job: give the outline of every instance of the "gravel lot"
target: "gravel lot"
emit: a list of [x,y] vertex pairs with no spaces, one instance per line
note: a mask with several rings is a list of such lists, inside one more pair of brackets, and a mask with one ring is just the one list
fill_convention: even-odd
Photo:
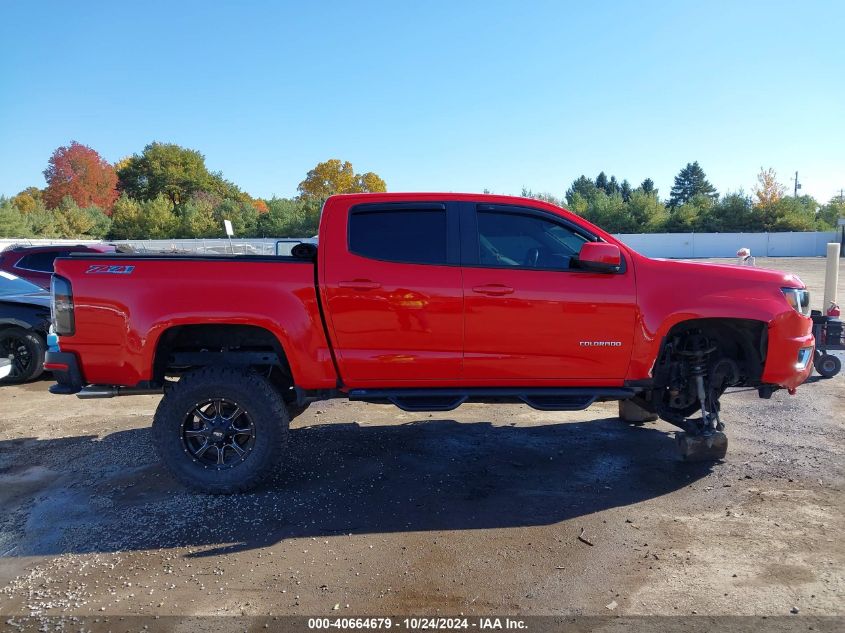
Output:
[[[795,616],[845,615],[845,567],[843,475],[845,376],[827,380],[813,378],[792,397],[780,391],[767,401],[748,391],[731,392],[722,403],[731,445],[725,463],[709,465],[679,463],[674,451],[673,427],[662,422],[631,428],[615,419],[616,403],[596,405],[581,413],[544,413],[521,406],[466,405],[447,414],[407,414],[391,407],[333,401],[314,405],[292,425],[290,459],[271,484],[252,494],[222,498],[187,494],[162,471],[152,450],[149,427],[158,397],[139,397],[92,401],[48,395],[49,380],[0,389],[0,611],[4,621],[15,616],[168,615],[397,614],[744,615]],[[797,272],[814,292],[814,308],[821,303],[824,259],[758,259],[758,265]]]

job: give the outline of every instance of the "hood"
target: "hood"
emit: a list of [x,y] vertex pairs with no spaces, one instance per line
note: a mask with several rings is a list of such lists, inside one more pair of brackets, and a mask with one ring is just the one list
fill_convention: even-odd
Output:
[[722,277],[737,280],[767,284],[768,283],[784,287],[805,288],[806,286],[796,274],[783,271],[746,266],[685,260],[673,260],[653,258],[648,258],[659,268],[664,268],[668,271],[694,273],[715,277]]
[[49,308],[50,306],[51,297],[50,293],[45,291],[40,293],[13,294],[9,295],[0,295],[0,302],[31,305]]

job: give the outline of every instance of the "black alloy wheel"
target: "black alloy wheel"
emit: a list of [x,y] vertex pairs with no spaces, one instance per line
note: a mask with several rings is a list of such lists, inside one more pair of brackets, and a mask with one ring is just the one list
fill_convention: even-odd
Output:
[[18,327],[11,327],[0,331],[0,357],[10,359],[12,366],[10,374],[0,381],[6,383],[22,383],[38,377],[43,371],[44,356],[46,351],[46,345],[39,335],[34,332]]
[[254,447],[256,438],[256,429],[248,413],[235,402],[221,398],[216,398],[197,403],[186,416],[182,424],[181,433],[183,448],[191,458],[205,467],[219,470],[233,468],[248,459]]

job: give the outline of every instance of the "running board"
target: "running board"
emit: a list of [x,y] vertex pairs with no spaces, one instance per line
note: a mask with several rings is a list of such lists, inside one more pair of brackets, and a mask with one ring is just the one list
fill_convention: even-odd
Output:
[[466,402],[497,403],[524,403],[535,409],[546,411],[572,411],[585,409],[598,400],[621,400],[633,397],[636,393],[635,389],[623,388],[605,388],[480,388],[458,389],[352,389],[348,395],[349,400],[381,404],[392,404],[405,411],[411,412],[434,411],[451,411]]
[[76,396],[81,399],[89,399],[110,398],[122,396],[139,395],[158,395],[164,392],[163,387],[126,387],[107,385],[88,385],[77,392]]

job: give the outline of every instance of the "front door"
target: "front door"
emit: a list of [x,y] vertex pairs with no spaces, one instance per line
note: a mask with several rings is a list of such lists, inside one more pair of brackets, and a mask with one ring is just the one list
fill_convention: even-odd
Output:
[[584,271],[578,268],[577,255],[582,243],[596,239],[574,224],[549,212],[516,206],[464,204],[461,214],[465,328],[464,378],[479,384],[486,382],[525,384],[533,380],[546,380],[563,384],[611,384],[624,378],[629,364],[636,316],[634,272],[623,265],[621,272],[609,274]]

